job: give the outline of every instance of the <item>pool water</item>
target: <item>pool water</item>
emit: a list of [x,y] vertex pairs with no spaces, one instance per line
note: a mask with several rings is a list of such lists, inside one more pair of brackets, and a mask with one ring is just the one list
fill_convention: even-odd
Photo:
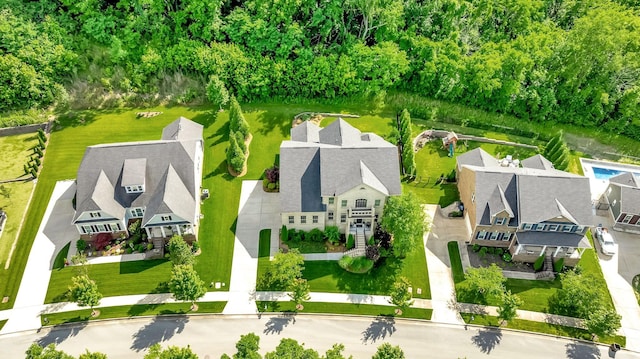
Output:
[[[592,166],[592,168],[594,175],[596,179],[604,180],[608,180],[609,178],[614,177],[620,174],[625,173],[630,171],[617,170],[613,169]],[[633,174],[640,177],[640,173],[635,173]]]

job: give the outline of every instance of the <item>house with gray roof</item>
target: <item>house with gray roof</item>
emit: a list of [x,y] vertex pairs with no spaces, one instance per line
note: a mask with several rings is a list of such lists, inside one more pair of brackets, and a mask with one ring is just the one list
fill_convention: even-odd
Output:
[[128,235],[128,227],[138,220],[149,238],[168,238],[175,234],[182,235],[188,242],[196,239],[200,213],[200,193],[203,159],[203,126],[185,118],[181,117],[165,127],[160,140],[151,141],[105,144],[90,146],[86,150],[77,174],[76,210],[72,222],[83,237],[90,240],[95,233],[111,233],[115,237],[123,233]]
[[372,231],[383,210],[387,197],[401,194],[399,159],[397,147],[373,133],[362,133],[342,119],[338,119],[323,129],[308,120],[291,129],[291,140],[283,141],[280,148],[280,192],[282,223],[290,228],[309,230],[316,228],[323,229],[327,226],[338,226],[342,233],[348,233],[351,229],[360,228],[365,231]]
[[633,233],[640,233],[640,178],[635,174],[631,172],[625,172],[613,177],[609,178],[609,185],[606,190],[601,196],[600,203],[606,203],[614,221],[613,229]]
[[458,187],[464,207],[464,216],[471,233],[469,243],[493,247],[502,247],[509,250],[515,261],[533,262],[540,256],[550,257],[554,261],[563,257],[565,265],[573,266],[577,263],[585,249],[591,247],[585,235],[587,230],[592,224],[592,208],[589,182],[588,178],[555,169],[547,159],[539,155],[523,160],[520,166],[505,166],[482,149],[478,148],[457,156],[457,167]]

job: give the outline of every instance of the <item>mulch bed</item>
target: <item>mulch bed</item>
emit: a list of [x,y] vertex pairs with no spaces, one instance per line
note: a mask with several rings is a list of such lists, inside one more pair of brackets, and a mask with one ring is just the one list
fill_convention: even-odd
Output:
[[492,254],[488,253],[481,258],[479,252],[474,252],[471,245],[467,245],[467,249],[471,266],[475,268],[482,267],[489,267],[493,263],[504,270],[511,271],[516,271],[530,273],[535,273],[531,264],[527,263],[515,262],[505,262],[500,255]]

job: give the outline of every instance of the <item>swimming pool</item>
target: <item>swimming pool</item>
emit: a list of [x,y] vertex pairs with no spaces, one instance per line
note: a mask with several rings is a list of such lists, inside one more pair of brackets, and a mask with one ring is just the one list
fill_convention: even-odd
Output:
[[600,167],[592,166],[593,173],[595,178],[601,180],[607,180],[618,175],[623,173],[630,172],[637,176],[640,176],[640,173],[609,168],[604,168]]

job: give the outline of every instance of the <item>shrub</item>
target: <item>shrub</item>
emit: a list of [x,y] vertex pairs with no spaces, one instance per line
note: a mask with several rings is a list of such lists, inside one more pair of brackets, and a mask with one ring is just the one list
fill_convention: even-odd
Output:
[[87,245],[86,241],[82,239],[78,239],[78,240],[76,243],[76,247],[79,252],[84,252],[85,248],[86,250]]
[[135,249],[136,251],[141,253],[145,251],[146,247],[144,244],[137,244],[135,247]]
[[333,244],[338,244],[340,241],[340,235],[339,228],[336,226],[327,226],[325,229],[324,235],[326,239],[327,240]]
[[564,258],[561,258],[555,262],[553,266],[556,273],[561,273],[564,267]]
[[269,183],[268,182],[267,187],[269,190],[274,190],[276,187],[275,183]]
[[533,268],[536,272],[542,270],[542,268],[544,264],[544,256],[541,256],[537,258],[533,265]]
[[473,244],[472,248],[473,252],[478,252],[480,250],[480,246],[477,244]]
[[152,243],[148,243],[147,246],[147,251],[149,251],[153,249],[154,247]]
[[134,251],[130,248],[126,248],[125,253],[128,254],[132,254],[133,252]]
[[496,248],[495,253],[496,254],[500,256],[502,256],[504,253],[504,249],[502,248]]
[[512,260],[512,256],[509,252],[503,254],[502,259],[506,262],[511,262]]
[[349,234],[348,237],[346,244],[347,249],[351,249],[355,247],[355,240],[353,235],[351,234]]
[[268,182],[273,183],[275,183],[279,181],[279,170],[278,166],[274,165],[274,166],[269,168],[265,170],[265,178]]
[[281,230],[281,234],[280,232],[281,237],[280,237],[283,242],[288,240],[289,239],[288,235],[288,231],[286,225],[282,225]]
[[191,246],[192,253],[196,253],[200,249],[200,245],[198,241],[194,241],[192,244],[192,248]]
[[297,231],[296,230],[295,228],[290,228],[292,229],[288,229],[287,234],[287,238],[289,241],[293,241]]
[[391,235],[387,232],[378,224],[374,232],[374,238],[380,242],[381,247],[385,249],[389,249],[391,245]]
[[358,257],[354,258],[347,256],[343,256],[338,263],[341,267],[347,271],[354,273],[366,273],[370,271],[373,267],[374,262],[366,257]]
[[306,237],[307,240],[315,242],[322,242],[324,238],[324,234],[323,233],[320,229],[316,228],[315,228],[308,232],[308,233]]
[[374,245],[368,245],[365,252],[367,258],[375,262],[376,261],[380,258],[380,252],[378,247]]
[[306,232],[302,230],[297,230],[299,231],[296,231],[293,237],[293,241],[297,243],[297,242],[304,241],[306,237]]
[[490,254],[495,254],[495,249],[496,251],[495,247],[488,247],[487,252]]
[[96,237],[95,246],[98,251],[100,251],[104,249],[111,241],[112,240],[111,235],[110,233],[99,233]]
[[113,247],[110,245],[106,245],[104,249],[108,251],[109,250]]
[[482,258],[486,256],[488,250],[487,247],[482,247],[479,251],[479,253],[478,251],[480,257]]

